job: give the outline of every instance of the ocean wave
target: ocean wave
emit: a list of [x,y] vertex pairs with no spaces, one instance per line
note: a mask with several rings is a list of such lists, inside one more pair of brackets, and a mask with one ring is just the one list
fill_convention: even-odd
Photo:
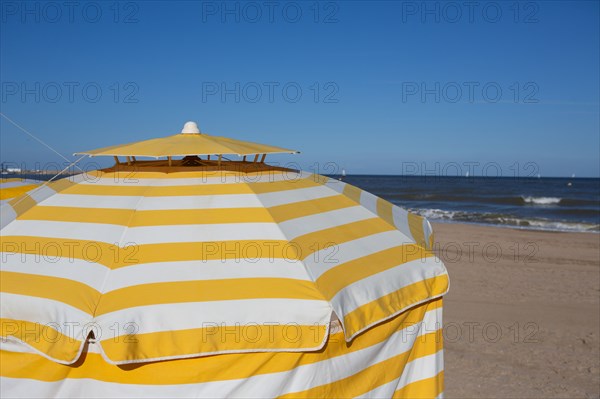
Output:
[[526,197],[521,197],[525,203],[531,203],[539,205],[549,205],[558,204],[561,202],[561,198],[553,197],[538,197],[528,196]]
[[[434,202],[465,203],[469,203],[492,204],[504,206],[512,206],[559,205],[563,206],[563,199],[558,197],[542,197],[519,195],[512,196],[490,195],[479,195],[475,194],[467,195],[446,194],[418,193],[398,193],[400,194],[382,195],[388,200],[399,203],[408,201],[415,202],[419,201]],[[593,201],[589,203],[589,205],[594,205]]]
[[450,222],[458,222],[498,226],[527,229],[550,231],[583,232],[600,232],[600,224],[560,221],[538,218],[524,219],[505,214],[476,212],[454,211],[450,211],[439,209],[410,209],[410,211],[433,221]]

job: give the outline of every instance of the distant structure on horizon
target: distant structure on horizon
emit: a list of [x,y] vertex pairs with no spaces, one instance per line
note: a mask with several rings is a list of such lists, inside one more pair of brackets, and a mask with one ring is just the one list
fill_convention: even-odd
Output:
[[5,163],[4,162],[0,164],[0,173],[2,174],[17,173],[21,173],[22,171],[22,169],[21,168],[9,167],[5,167]]

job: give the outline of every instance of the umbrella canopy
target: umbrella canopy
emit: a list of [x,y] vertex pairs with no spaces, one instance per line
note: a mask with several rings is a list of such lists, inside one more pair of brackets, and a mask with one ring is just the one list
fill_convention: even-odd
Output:
[[369,393],[390,397],[394,392],[440,394],[443,371],[441,344],[441,298],[448,290],[448,276],[443,264],[432,253],[433,238],[429,222],[371,194],[343,182],[318,175],[264,165],[259,171],[237,170],[194,165],[165,172],[150,161],[62,179],[36,190],[36,201],[22,201],[27,207],[3,206],[1,291],[2,295],[2,388],[5,395],[139,396],[140,386],[146,396],[241,396],[272,397],[289,393],[298,396],[352,396]]
[[210,135],[201,133],[195,122],[186,122],[181,133],[167,137],[151,139],[133,143],[118,145],[87,151],[78,152],[74,155],[107,156],[128,156],[151,157],[157,158],[171,156],[204,155],[222,155],[226,154],[247,155],[281,153],[297,153],[298,151],[272,146]]

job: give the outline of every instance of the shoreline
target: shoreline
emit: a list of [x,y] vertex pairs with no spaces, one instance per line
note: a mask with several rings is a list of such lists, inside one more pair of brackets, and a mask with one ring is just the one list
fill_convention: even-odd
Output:
[[515,228],[502,228],[464,223],[433,223],[433,228],[437,254],[444,262],[450,275],[450,290],[444,300],[444,328],[446,397],[451,398],[535,398],[600,397],[600,236],[595,233],[528,230]]
[[497,224],[493,224],[458,221],[427,218],[432,226],[435,234],[435,225],[455,225],[474,226],[488,228],[493,228],[508,229],[523,232],[556,233],[564,233],[587,234],[595,235],[600,234],[600,230],[586,230],[588,231],[570,230],[548,229],[537,228],[530,226],[521,226]]

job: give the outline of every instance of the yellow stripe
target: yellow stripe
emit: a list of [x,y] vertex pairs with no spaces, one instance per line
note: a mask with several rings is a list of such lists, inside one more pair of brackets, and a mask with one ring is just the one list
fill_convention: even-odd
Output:
[[143,226],[166,225],[201,224],[236,223],[273,223],[273,219],[266,208],[233,208],[231,209],[204,209],[176,210],[162,211],[158,210],[146,211],[137,211],[131,220],[129,226],[136,227]]
[[98,291],[82,283],[62,278],[11,272],[0,272],[1,282],[0,288],[2,292],[46,298],[62,302],[91,314],[99,315],[126,308],[156,304],[211,301],[262,298],[277,298],[325,300],[312,281],[280,278],[250,278],[215,280],[201,280],[145,284],[123,288],[101,295]]
[[258,194],[313,187],[320,184],[309,178],[295,180],[274,182],[242,183],[214,184],[208,184],[184,186],[143,186],[135,184],[128,185],[126,184],[111,186],[105,185],[83,184],[78,184],[70,187],[64,190],[64,194],[94,195],[135,196],[155,197],[158,196],[188,196],[211,195],[246,194]]
[[[423,227],[424,218],[414,214],[408,213],[407,217],[409,229],[416,242],[424,248],[429,249],[433,248],[434,240],[434,235],[431,233],[427,242],[426,239]],[[381,198],[377,198],[377,214],[389,223],[395,225],[393,214],[393,204]]]
[[287,177],[291,180],[297,175],[293,172],[277,170],[249,170],[244,172],[232,170],[179,171],[166,173],[164,172],[151,172],[145,171],[142,167],[138,170],[114,172],[106,172],[102,170],[97,170],[86,173],[90,181],[97,180],[94,178],[100,178],[108,180],[111,179],[116,182],[133,183],[140,179],[142,184],[144,179],[181,179],[198,178],[202,179],[231,178],[238,178],[240,182],[250,182],[255,181],[260,177],[264,177],[269,179],[278,178],[282,176]]
[[384,341],[395,331],[412,326],[423,319],[425,312],[440,308],[443,300],[438,299],[416,307],[388,321],[370,329],[369,333],[358,336],[348,346],[341,332],[330,336],[327,344],[321,351],[304,353],[278,353],[270,352],[220,355],[159,362],[145,363],[142,368],[138,364],[116,366],[106,363],[99,354],[88,353],[83,362],[76,367],[61,365],[35,354],[0,351],[0,376],[14,378],[28,378],[41,381],[58,381],[68,378],[90,378],[101,381],[129,384],[152,385],[160,384],[171,385],[247,378],[256,375],[289,371],[295,367],[310,364],[357,351]]
[[37,202],[27,194],[11,199],[8,203],[13,209],[18,216],[22,214],[37,204]]
[[373,218],[342,225],[306,234],[296,238],[290,242],[283,240],[247,240],[204,242],[163,243],[138,245],[133,244],[123,248],[103,242],[81,240],[23,236],[3,236],[0,240],[2,251],[9,254],[5,256],[17,256],[12,254],[24,253],[37,254],[50,258],[60,257],[80,259],[104,265],[112,269],[137,264],[152,262],[199,260],[220,260],[244,258],[272,258],[293,260],[304,259],[315,252],[328,247],[382,232],[394,230],[393,227],[379,218]]
[[394,226],[393,209],[393,204],[381,198],[377,198],[376,204],[377,210],[377,214],[384,220]]
[[440,296],[447,292],[448,288],[448,276],[446,274],[430,278],[404,287],[387,295],[378,298],[352,311],[344,316],[344,320],[345,336],[350,337],[368,326],[385,319],[396,313],[399,309],[404,309],[419,302],[428,300],[430,298]]
[[[327,327],[323,325],[262,325],[254,324],[243,326],[212,326],[208,323],[207,328],[159,332],[116,337],[103,340],[101,344],[105,352],[110,359],[117,362],[125,361],[150,359],[204,353],[212,353],[225,350],[229,351],[270,350],[308,350],[320,347],[324,339]],[[135,351],[131,352],[131,346],[135,346]]]
[[292,244],[298,248],[299,259],[304,259],[315,252],[328,247],[339,245],[343,243],[383,232],[394,230],[394,227],[379,218],[372,218],[346,224],[306,234],[293,239]]
[[0,183],[6,183],[17,182],[21,182],[25,179],[21,178],[0,178]]
[[1,292],[49,299],[61,302],[74,307],[92,315],[101,295],[98,291],[84,284],[71,280],[61,278],[21,273],[2,271],[0,274],[0,288]]
[[349,198],[353,201],[359,204],[361,203],[360,199],[362,191],[362,190],[356,187],[349,184],[346,184],[344,187],[343,194]]
[[81,346],[81,341],[63,334],[60,331],[67,326],[56,323],[50,323],[46,324],[34,323],[27,321],[2,318],[0,322],[1,333],[2,337],[15,337],[31,346],[41,352],[55,359],[68,362],[72,361],[78,353]]
[[133,227],[168,225],[203,224],[226,223],[273,223],[273,219],[266,208],[199,209],[165,210],[146,210],[124,209],[96,208],[92,209],[86,208],[51,206],[36,206],[18,218],[22,220],[39,220],[73,222],[98,223],[112,224]]
[[284,221],[357,205],[342,195],[317,200],[313,200],[267,208],[231,208],[164,210],[148,210],[97,208],[92,209],[86,208],[51,206],[44,206],[34,207],[18,218],[22,220],[39,220],[112,224],[133,227],[167,225],[206,224],[223,223],[271,223]]
[[395,247],[374,253],[358,258],[335,267],[322,274],[316,281],[318,287],[325,297],[330,300],[341,290],[358,281],[393,268],[400,267],[405,263],[420,259],[423,260],[434,255],[433,254],[416,245],[411,244]]
[[280,398],[327,398],[354,397],[365,393],[377,387],[392,381],[400,377],[404,371],[406,364],[418,358],[436,353],[440,349],[442,336],[441,329],[433,333],[426,334],[416,339],[411,350],[382,361],[364,369],[354,375],[303,391],[288,394],[280,396]]
[[282,222],[301,217],[308,216],[349,207],[356,206],[354,202],[342,195],[336,195],[334,196],[311,200],[304,201],[281,205],[268,208],[275,221]]
[[79,183],[75,183],[68,179],[70,178],[63,178],[50,182],[48,185],[51,189],[58,193],[62,191],[67,188],[71,187]]
[[438,398],[444,389],[444,371],[440,371],[436,376],[411,383],[400,389],[399,389],[394,393],[393,398],[429,399]]
[[410,213],[408,213],[408,223],[411,234],[416,243],[424,248],[428,248],[428,241],[425,240],[425,236],[423,226],[423,217]]
[[96,208],[92,209],[86,208],[77,208],[50,206],[38,206],[31,209],[18,217],[21,220],[40,220],[53,221],[76,222],[98,223],[119,224],[125,224],[131,217],[135,211],[123,209],[110,209]]
[[20,259],[20,254],[40,255],[48,259],[54,259],[60,257],[68,259],[79,259],[103,265],[111,269],[136,265],[146,263],[202,260],[227,260],[244,258],[251,259],[259,258],[297,260],[299,255],[297,251],[298,246],[283,240],[245,240],[227,241],[166,243],[138,245],[134,244],[122,247],[111,244],[93,241],[39,237],[19,236],[1,236],[0,241],[0,246],[7,260]]
[[234,300],[247,299],[278,298],[313,300],[324,300],[323,296],[316,289],[313,282],[281,278],[241,278],[239,279],[211,280],[203,280],[145,284],[114,290],[103,295],[95,313],[96,316],[123,309],[157,304]]
[[14,187],[6,188],[0,188],[0,200],[5,200],[16,197],[20,195],[37,187],[39,186],[35,184],[29,184],[31,185],[26,185]]

